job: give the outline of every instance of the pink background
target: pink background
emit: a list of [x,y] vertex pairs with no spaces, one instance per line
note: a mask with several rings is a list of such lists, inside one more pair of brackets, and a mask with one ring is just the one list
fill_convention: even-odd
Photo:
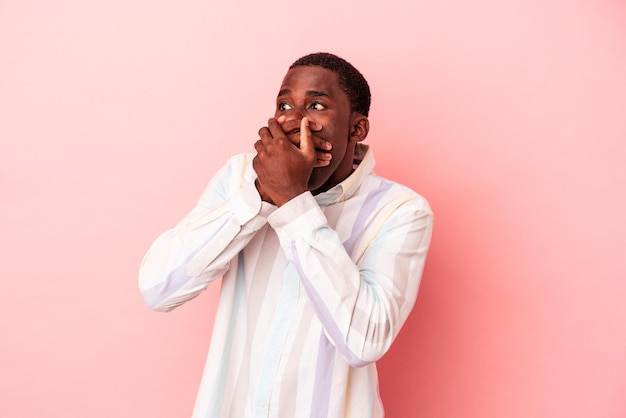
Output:
[[305,3],[145,0],[0,0],[0,383],[0,417],[46,417],[81,418],[189,417],[209,342],[217,287],[169,315],[152,312],[141,301],[136,285],[138,264],[153,239],[192,208],[209,178],[231,153],[251,151],[257,130],[273,112],[275,94],[287,66],[300,55],[321,50],[334,52],[353,62],[367,77],[374,91],[369,142],[376,150],[379,173],[409,185],[428,198],[436,214],[435,234],[416,308],[389,354],[380,362],[381,388],[389,417],[497,418],[504,417],[625,418],[626,412],[626,3],[616,0],[577,0],[387,1],[382,5],[356,1]]

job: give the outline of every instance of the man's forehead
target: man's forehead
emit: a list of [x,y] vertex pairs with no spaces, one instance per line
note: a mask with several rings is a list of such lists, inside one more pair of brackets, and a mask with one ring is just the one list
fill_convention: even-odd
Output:
[[313,95],[329,95],[341,89],[339,83],[337,74],[333,71],[319,66],[300,66],[289,70],[285,76],[282,82],[279,94],[291,92],[296,89],[300,91],[303,90]]

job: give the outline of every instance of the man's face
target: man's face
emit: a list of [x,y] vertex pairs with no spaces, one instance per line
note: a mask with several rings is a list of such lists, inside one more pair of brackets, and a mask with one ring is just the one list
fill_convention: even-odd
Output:
[[306,116],[309,120],[313,136],[326,140],[332,144],[332,158],[329,165],[322,167],[314,168],[309,181],[308,188],[314,195],[327,190],[345,179],[352,171],[355,141],[350,140],[352,117],[350,102],[347,95],[340,86],[337,74],[330,70],[317,66],[300,66],[288,71],[282,83],[277,99],[276,118],[284,115],[286,119],[282,126],[286,134],[291,138],[296,135],[295,142],[299,142],[300,120]]

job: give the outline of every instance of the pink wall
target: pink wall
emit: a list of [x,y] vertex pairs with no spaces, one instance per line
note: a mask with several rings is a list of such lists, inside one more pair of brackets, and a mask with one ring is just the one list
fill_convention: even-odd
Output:
[[384,2],[380,7],[355,0],[304,5],[276,3],[145,0],[60,1],[0,0],[0,272],[4,284],[0,297],[0,417],[124,418],[189,416],[208,344],[216,288],[171,314],[149,312],[138,295],[136,278],[139,261],[153,239],[191,209],[209,177],[231,153],[251,150],[258,129],[272,113],[276,90],[289,62],[306,53],[325,49],[346,57],[365,73],[374,95],[369,143],[377,150],[378,172],[414,187],[430,200],[437,217],[433,244],[416,309],[393,349],[380,363],[382,391],[389,417],[497,418],[558,417],[624,417],[626,385],[626,159],[626,4],[617,0],[517,0]]

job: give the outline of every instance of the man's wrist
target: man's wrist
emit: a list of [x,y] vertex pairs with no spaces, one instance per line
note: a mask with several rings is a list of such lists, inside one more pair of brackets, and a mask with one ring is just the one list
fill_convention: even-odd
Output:
[[275,204],[273,200],[267,194],[260,185],[258,179],[259,178],[256,178],[254,184],[261,198],[261,200],[269,203],[274,205]]
[[275,193],[271,196],[264,190],[257,177],[254,184],[256,188],[259,193],[261,200],[272,204],[279,207],[283,205],[293,199],[308,191],[306,187],[293,188],[288,190],[282,190],[278,193]]
[[279,207],[280,207],[297,197],[308,191],[306,188],[304,189],[296,189],[295,191],[287,192],[278,196],[273,199],[275,203],[274,204]]

